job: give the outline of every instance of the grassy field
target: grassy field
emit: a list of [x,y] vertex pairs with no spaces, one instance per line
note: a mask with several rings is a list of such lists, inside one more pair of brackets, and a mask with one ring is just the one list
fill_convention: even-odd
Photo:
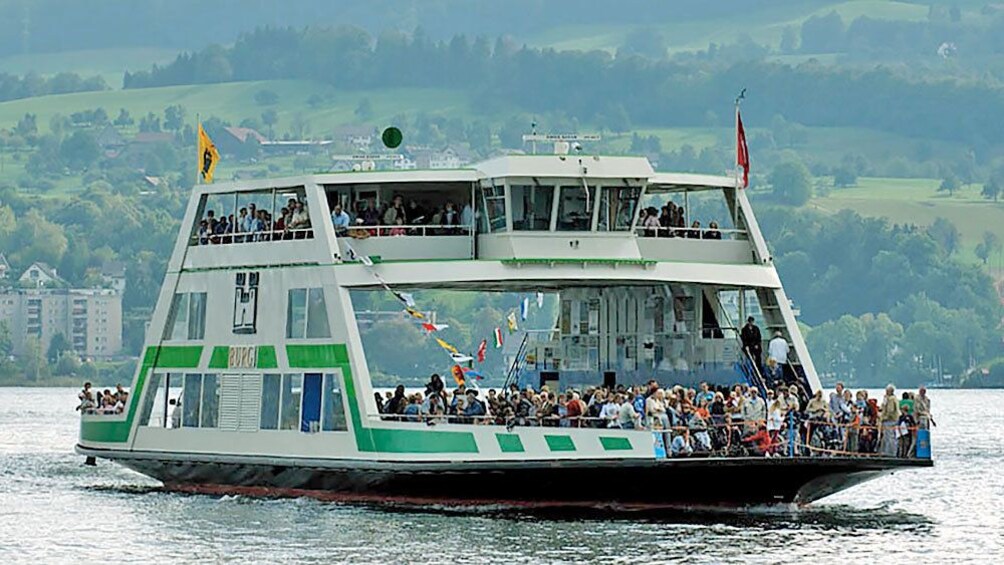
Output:
[[[193,122],[197,111],[204,117],[216,116],[236,123],[247,117],[257,118],[265,109],[274,108],[279,114],[278,132],[285,131],[293,119],[299,115],[309,123],[311,133],[318,136],[337,126],[358,121],[353,112],[362,99],[369,99],[373,110],[372,124],[387,124],[395,115],[422,112],[441,112],[450,116],[471,117],[473,110],[467,94],[443,89],[386,89],[370,91],[339,91],[321,83],[289,80],[285,81],[261,81],[94,92],[39,97],[0,103],[0,127],[11,127],[26,113],[36,113],[41,131],[47,131],[51,118],[56,114],[68,115],[77,111],[103,107],[113,119],[121,107],[127,109],[136,120],[150,110],[160,115],[167,106],[179,104],[187,109],[189,121]],[[279,95],[278,105],[267,107],[256,105],[254,95],[260,90],[270,90]],[[312,108],[307,101],[314,94],[325,96],[325,102]]]
[[174,59],[178,52],[169,49],[136,47],[130,48],[85,50],[0,57],[0,68],[9,73],[22,75],[31,72],[46,76],[67,71],[75,72],[83,76],[102,75],[110,87],[117,89],[122,87],[123,72],[149,69],[152,64],[164,64]]
[[[694,22],[664,23],[650,26],[662,32],[668,43],[670,52],[688,51],[706,49],[709,43],[726,44],[734,43],[741,34],[747,34],[757,42],[776,47],[780,42],[783,29],[788,26],[799,26],[812,15],[825,15],[835,10],[847,23],[860,16],[882,19],[917,21],[928,17],[928,4],[888,0],[850,0],[839,2],[806,2],[801,7],[788,5],[747,12],[737,8],[733,17]],[[553,28],[525,39],[532,45],[549,46],[558,49],[600,49],[615,52],[635,26],[626,25],[571,25]]]
[[[974,254],[974,249],[986,230],[996,234],[1000,241],[1004,242],[1004,202],[994,203],[980,196],[981,184],[966,185],[953,196],[936,191],[941,181],[929,179],[860,178],[856,187],[832,190],[828,196],[814,198],[809,205],[821,211],[835,212],[841,209],[852,209],[865,216],[884,217],[895,223],[910,223],[922,226],[930,225],[936,218],[943,217],[952,222],[960,232],[963,242],[958,256],[963,260],[975,263],[979,261]],[[995,256],[990,272],[1000,271],[1000,258]]]

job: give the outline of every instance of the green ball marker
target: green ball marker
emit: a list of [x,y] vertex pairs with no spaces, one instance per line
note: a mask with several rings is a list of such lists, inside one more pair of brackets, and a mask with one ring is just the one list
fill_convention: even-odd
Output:
[[403,136],[400,130],[395,127],[387,127],[382,133],[382,141],[385,147],[392,149],[399,147],[403,140]]

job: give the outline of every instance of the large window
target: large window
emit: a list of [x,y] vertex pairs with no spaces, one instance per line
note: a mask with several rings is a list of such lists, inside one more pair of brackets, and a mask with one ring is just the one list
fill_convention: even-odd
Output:
[[513,230],[530,231],[549,231],[550,227],[554,194],[554,186],[530,185],[514,185],[510,187],[513,224]]
[[581,185],[576,186],[561,186],[560,193],[557,227],[557,231],[591,231],[592,212],[595,202],[596,191],[594,186],[587,188]]
[[303,374],[284,374],[282,378],[282,384],[280,422],[279,428],[283,430],[298,430],[301,426],[300,411],[303,386]]
[[601,187],[601,199],[599,211],[598,226],[598,231],[629,231],[634,218],[641,190],[639,187]]
[[324,375],[323,395],[322,428],[323,431],[343,431],[347,430],[347,426],[342,393],[338,376],[333,374]]
[[261,401],[260,424],[260,429],[269,430],[274,430],[278,428],[281,391],[282,390],[281,375],[277,374],[265,374],[263,377],[263,383]]
[[174,295],[164,330],[163,339],[168,340],[200,340],[204,338],[205,332],[206,302],[206,293],[179,293]]
[[191,428],[195,428],[199,427],[199,409],[200,403],[202,379],[200,374],[186,374],[184,380],[182,399],[182,427]]
[[307,288],[305,289],[290,289],[288,295],[286,337],[295,339],[310,338],[325,338],[330,337],[330,332],[323,289],[319,288]]
[[219,379],[218,375],[212,374],[203,374],[202,391],[202,401],[200,411],[200,427],[207,428],[214,428],[218,427],[219,415]]

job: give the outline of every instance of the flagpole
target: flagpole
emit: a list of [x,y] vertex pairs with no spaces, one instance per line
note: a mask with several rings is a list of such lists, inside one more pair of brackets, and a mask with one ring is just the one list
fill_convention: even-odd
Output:
[[201,156],[199,149],[200,143],[201,118],[199,112],[196,115],[197,126],[195,134],[196,134],[196,185],[201,184],[201,168],[200,164]]
[[744,99],[746,90],[744,87],[735,99],[734,107],[735,105],[734,125],[735,137],[737,145],[737,161],[733,171],[735,183],[735,187],[738,191],[740,187],[738,155],[739,124],[740,116],[740,104],[742,99]]

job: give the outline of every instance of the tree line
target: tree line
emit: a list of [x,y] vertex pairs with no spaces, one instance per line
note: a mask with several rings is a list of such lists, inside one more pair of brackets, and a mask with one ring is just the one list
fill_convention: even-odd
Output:
[[724,62],[657,60],[635,55],[614,56],[604,51],[559,51],[515,45],[505,38],[455,36],[448,41],[433,41],[419,29],[413,35],[389,30],[375,38],[362,29],[349,27],[261,28],[241,36],[231,47],[212,46],[200,51],[181,54],[169,64],[124,75],[124,88],[224,82],[233,80],[308,79],[322,81],[344,89],[395,87],[448,87],[470,91],[487,111],[516,104],[522,111],[538,113],[560,111],[584,121],[599,121],[624,113],[633,123],[667,127],[706,127],[709,114],[720,116],[718,126],[731,124],[730,101],[740,87],[747,87],[750,98],[746,107],[750,122],[766,123],[776,113],[805,126],[842,126],[865,127],[905,135],[962,142],[973,145],[977,159],[989,159],[991,147],[1004,141],[1004,131],[995,125],[1004,114],[1004,89],[992,81],[922,80],[907,72],[885,67],[866,69],[827,66],[811,61],[796,65],[765,61]]

